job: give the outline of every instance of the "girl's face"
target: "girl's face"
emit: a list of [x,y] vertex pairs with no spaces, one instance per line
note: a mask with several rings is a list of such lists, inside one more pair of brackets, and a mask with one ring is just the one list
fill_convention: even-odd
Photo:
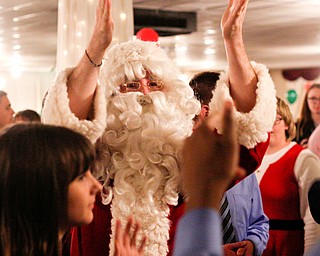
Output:
[[89,224],[93,219],[93,212],[92,212],[94,205],[96,194],[101,191],[102,185],[93,177],[92,173],[88,169],[88,171],[79,176],[69,184],[68,193],[68,224],[71,226],[75,226],[83,224]]
[[320,114],[320,88],[313,88],[308,92],[307,99],[309,109],[312,114]]
[[286,141],[286,136],[285,132],[288,128],[281,116],[278,114],[277,113],[276,119],[273,126],[270,136],[270,144],[274,145],[278,145],[279,142],[280,144]]

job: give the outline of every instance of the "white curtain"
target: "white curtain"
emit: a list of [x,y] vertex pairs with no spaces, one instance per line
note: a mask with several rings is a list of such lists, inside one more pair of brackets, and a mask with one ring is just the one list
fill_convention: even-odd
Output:
[[23,72],[19,78],[13,78],[10,72],[1,72],[0,74],[2,78],[6,81],[6,86],[2,89],[7,92],[10,101],[15,112],[27,109],[31,109],[36,111],[40,114],[42,103],[43,98],[46,92],[52,83],[55,76],[55,72]]
[[[76,65],[83,54],[88,44],[93,28],[95,20],[95,10],[99,0],[59,0],[58,15],[58,25],[57,48],[57,72],[65,67]],[[115,25],[115,29],[113,43],[121,42],[129,40],[133,35],[134,28],[133,21],[133,9],[132,0],[114,0],[112,3],[112,13]]]

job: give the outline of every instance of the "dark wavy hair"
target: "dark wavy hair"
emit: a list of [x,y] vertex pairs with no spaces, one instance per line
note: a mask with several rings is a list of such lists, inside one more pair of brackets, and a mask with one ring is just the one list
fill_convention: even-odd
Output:
[[303,101],[303,105],[301,111],[300,116],[296,124],[297,132],[295,140],[299,143],[305,138],[309,138],[309,137],[315,128],[315,127],[311,114],[310,108],[309,108],[307,99],[308,97],[309,91],[313,89],[314,88],[319,88],[320,90],[320,84],[312,84],[307,91],[307,92]]
[[4,130],[0,135],[0,209],[1,255],[11,256],[32,255],[48,255],[52,256],[59,255],[59,232],[67,227],[67,196],[69,184],[78,176],[91,168],[94,158],[94,152],[90,141],[78,133],[63,127],[44,125],[40,123],[24,123],[11,126]]
[[219,79],[219,73],[209,71],[205,71],[197,74],[190,80],[189,84],[190,86],[193,90],[196,98],[200,101],[201,105],[208,105],[210,102],[213,96],[213,91],[216,87],[216,83]]

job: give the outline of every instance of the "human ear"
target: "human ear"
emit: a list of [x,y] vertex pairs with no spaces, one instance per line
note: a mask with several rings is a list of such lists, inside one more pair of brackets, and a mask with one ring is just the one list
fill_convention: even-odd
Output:
[[209,110],[210,110],[208,105],[202,105],[200,115],[199,115],[202,120],[203,120],[209,116]]

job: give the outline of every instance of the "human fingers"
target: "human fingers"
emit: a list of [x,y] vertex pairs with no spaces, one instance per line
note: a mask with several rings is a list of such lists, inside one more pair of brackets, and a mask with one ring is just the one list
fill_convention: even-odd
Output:
[[243,256],[245,253],[245,248],[240,248],[236,251],[236,255],[239,256]]
[[233,116],[232,108],[233,106],[231,101],[226,101],[224,104],[222,114],[222,120],[221,118],[222,126],[222,134],[224,137],[224,138],[228,139],[232,142],[234,142],[237,136],[236,133],[236,127],[235,122]]
[[241,241],[239,242],[232,243],[226,244],[225,243],[224,247],[229,250],[237,250],[235,249],[244,248],[242,247],[246,246],[247,242],[245,241]]
[[142,255],[144,251],[144,247],[145,247],[147,241],[147,237],[145,236],[144,236],[138,249],[138,253]]
[[120,255],[119,252],[121,251],[122,237],[122,231],[121,222],[120,220],[116,220],[115,238],[115,254],[116,256]]
[[136,240],[137,234],[140,229],[140,225],[141,224],[137,223],[135,225],[134,231],[130,240],[130,244],[131,246],[135,246],[136,244]]
[[133,224],[133,218],[130,216],[128,219],[127,225],[126,226],[125,231],[123,235],[123,239],[125,240],[125,239],[130,237],[130,231]]

